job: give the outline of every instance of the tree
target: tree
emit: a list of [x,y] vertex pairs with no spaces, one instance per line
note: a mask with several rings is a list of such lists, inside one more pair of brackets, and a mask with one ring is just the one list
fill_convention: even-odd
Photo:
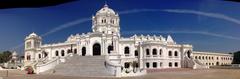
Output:
[[233,61],[232,63],[235,64],[240,64],[240,51],[236,51],[238,52],[234,52]]
[[11,58],[12,52],[8,51],[3,51],[5,52],[0,53],[0,63],[4,63],[9,61]]

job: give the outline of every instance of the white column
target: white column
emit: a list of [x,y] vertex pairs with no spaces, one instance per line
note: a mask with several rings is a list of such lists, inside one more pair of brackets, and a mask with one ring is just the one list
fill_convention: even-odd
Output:
[[152,66],[153,62],[151,60],[149,63],[149,68],[153,68],[153,64]]
[[77,48],[77,53],[76,54],[80,55],[80,50],[81,52],[80,48],[81,50],[80,45],[80,40],[78,40],[77,44],[76,48],[77,46],[76,50]]
[[52,53],[52,49],[51,47],[50,52],[48,52],[48,59],[51,60],[53,56],[52,55],[53,51]]
[[149,49],[150,53],[150,57],[152,58],[153,57],[152,50],[154,48],[150,47]]
[[86,50],[86,56],[92,56],[93,54],[93,50],[92,52],[93,47],[92,49],[93,45],[90,44],[90,41],[91,40],[87,41]]
[[144,68],[144,64],[145,65],[143,61],[144,54],[143,53],[143,48],[139,42],[139,52],[138,50],[139,56],[139,67],[140,69]]
[[102,39],[101,38],[100,48],[101,46],[100,51],[101,49],[100,54],[101,55],[105,55],[104,49],[105,49],[104,43],[106,42]]

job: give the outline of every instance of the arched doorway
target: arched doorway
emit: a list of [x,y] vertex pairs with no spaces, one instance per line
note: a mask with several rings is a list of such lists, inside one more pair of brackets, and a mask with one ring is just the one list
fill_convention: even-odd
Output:
[[216,62],[216,65],[219,66],[219,62]]
[[93,46],[93,56],[100,55],[101,55],[101,45],[99,43],[95,43]]
[[43,56],[46,57],[48,56],[48,53],[44,51],[43,52]]
[[86,47],[82,47],[82,56],[85,56],[86,54]]
[[110,45],[108,47],[108,54],[112,53],[110,52],[113,51],[113,47],[114,46]]
[[61,52],[61,56],[65,56],[65,53],[63,49]]

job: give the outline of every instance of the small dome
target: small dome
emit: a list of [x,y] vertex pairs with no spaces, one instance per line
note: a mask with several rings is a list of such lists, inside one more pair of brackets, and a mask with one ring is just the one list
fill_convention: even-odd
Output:
[[28,36],[35,36],[33,37],[38,36],[37,34],[33,32],[34,33],[32,33]]
[[113,11],[111,8],[110,9],[106,3],[104,6],[104,7],[99,10],[96,14],[96,15],[105,14],[114,14],[115,15],[114,9]]
[[18,55],[15,50],[12,54],[12,56],[17,56]]

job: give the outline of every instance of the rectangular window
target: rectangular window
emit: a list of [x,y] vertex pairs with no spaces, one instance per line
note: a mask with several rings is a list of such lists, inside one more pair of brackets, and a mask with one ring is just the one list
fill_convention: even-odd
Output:
[[170,61],[169,63],[169,67],[172,67],[172,63]]
[[178,67],[178,62],[175,62],[175,67]]

